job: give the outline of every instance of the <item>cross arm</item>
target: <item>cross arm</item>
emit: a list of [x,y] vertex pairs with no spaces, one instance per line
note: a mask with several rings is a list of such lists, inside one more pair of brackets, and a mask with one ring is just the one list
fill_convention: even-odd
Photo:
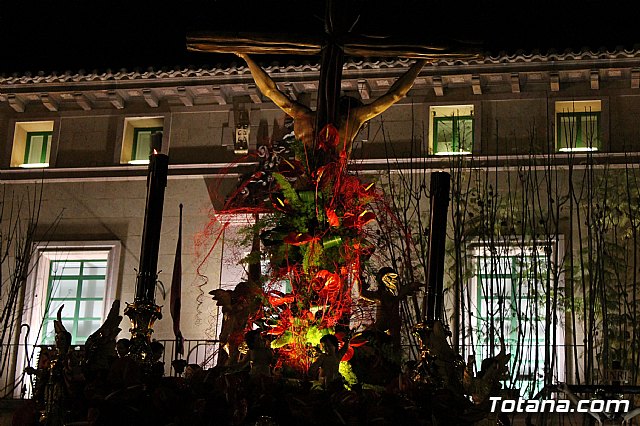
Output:
[[254,60],[244,53],[237,53],[238,56],[245,60],[256,84],[262,94],[270,99],[289,116],[295,119],[310,114],[309,108],[291,99],[278,89],[276,84],[269,76]]
[[187,34],[187,50],[192,51],[219,53],[278,54],[301,55],[316,55],[320,53],[322,42],[321,38],[304,35],[293,35],[242,33],[218,33],[202,31]]
[[370,104],[359,107],[354,112],[358,120],[363,123],[373,118],[382,113],[405,96],[411,88],[420,72],[427,61],[423,59],[419,59],[411,66],[409,70],[399,78],[396,81],[386,93]]
[[[304,34],[274,34],[240,33],[200,31],[187,34],[187,50],[214,53],[233,53],[237,52],[253,54],[318,55],[321,51],[324,41],[323,37]],[[338,41],[346,55],[357,57],[383,57],[387,58],[396,57],[420,59],[471,59],[480,57],[479,44],[475,43],[466,43],[450,40],[433,43],[426,40],[415,40],[399,37],[380,37],[346,34]]]
[[349,34],[344,37],[344,51],[345,55],[357,57],[373,57],[427,59],[431,60],[440,59],[476,59],[480,57],[480,43],[462,42],[454,40],[444,40],[440,41],[411,39],[405,37],[387,36],[378,37],[353,34]]

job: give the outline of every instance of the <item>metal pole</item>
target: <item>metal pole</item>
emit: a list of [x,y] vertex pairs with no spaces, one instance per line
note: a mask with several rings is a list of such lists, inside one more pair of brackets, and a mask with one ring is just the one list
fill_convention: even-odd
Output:
[[147,192],[145,218],[142,237],[141,252],[136,288],[136,301],[145,301],[155,303],[155,289],[157,278],[157,267],[164,198],[164,193],[167,181],[168,165],[168,156],[164,154],[152,153],[150,157],[147,185]]
[[157,267],[164,198],[164,191],[167,183],[168,167],[168,156],[160,153],[162,138],[162,132],[152,134],[152,149],[148,169],[146,206],[145,211],[139,268],[136,283],[135,299],[133,304],[128,304],[124,312],[131,320],[131,343],[128,355],[134,359],[149,367],[152,361],[151,338],[154,322],[162,317],[160,306],[155,305],[155,291],[157,279]]
[[431,194],[430,229],[427,280],[427,293],[423,302],[427,305],[422,311],[426,321],[442,320],[443,314],[443,287],[444,265],[446,232],[450,185],[450,175],[446,172],[433,172],[431,175],[430,190]]

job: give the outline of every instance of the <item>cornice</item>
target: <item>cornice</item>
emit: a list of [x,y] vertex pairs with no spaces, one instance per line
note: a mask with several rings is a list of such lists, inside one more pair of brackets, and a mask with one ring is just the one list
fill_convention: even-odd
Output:
[[[640,159],[640,152],[614,153],[596,152],[598,153],[563,153],[528,155],[507,155],[495,156],[479,155],[460,157],[451,157],[437,156],[388,159],[384,158],[368,159],[351,159],[350,168],[361,173],[415,172],[420,173],[448,169],[454,166],[469,170],[484,168],[495,171],[516,171],[526,168],[533,170],[566,170],[570,167],[575,170],[590,168],[627,168],[638,163]],[[26,169],[17,168],[7,169],[0,169],[0,184],[48,183],[78,181],[122,181],[145,180],[148,172],[147,166],[109,166],[86,168],[62,168]],[[189,179],[207,177],[223,177],[233,179],[253,173],[258,163],[251,161],[233,163],[183,164],[173,164],[169,166],[168,177],[172,179]]]

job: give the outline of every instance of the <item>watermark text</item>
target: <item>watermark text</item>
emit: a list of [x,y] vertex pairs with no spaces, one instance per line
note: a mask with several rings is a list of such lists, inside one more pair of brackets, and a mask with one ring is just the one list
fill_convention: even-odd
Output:
[[587,400],[578,400],[574,407],[572,406],[571,401],[567,399],[531,400],[521,399],[504,399],[500,397],[490,397],[491,405],[491,412],[515,413],[569,413],[573,412],[584,413],[625,413],[629,411],[631,403],[627,400],[603,400],[599,399]]

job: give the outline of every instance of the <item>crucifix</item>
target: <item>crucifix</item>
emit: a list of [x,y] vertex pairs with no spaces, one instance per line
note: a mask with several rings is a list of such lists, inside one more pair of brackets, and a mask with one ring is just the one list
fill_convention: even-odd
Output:
[[[334,126],[338,134],[336,151],[348,159],[351,151],[352,142],[363,124],[386,110],[405,96],[411,88],[426,62],[444,58],[468,59],[479,56],[477,48],[452,41],[444,45],[421,43],[396,37],[375,38],[358,35],[348,30],[346,1],[327,0],[324,21],[324,34],[320,36],[305,35],[292,41],[292,37],[251,33],[244,34],[204,32],[193,33],[187,36],[187,49],[193,51],[219,53],[233,53],[245,60],[260,91],[294,120],[294,131],[296,138],[302,141],[307,150],[312,169],[324,166],[324,151],[315,145],[320,145],[319,133],[329,125]],[[392,85],[388,92],[367,105],[340,97],[344,55],[366,57],[387,57],[416,59],[415,63]],[[315,110],[298,102],[279,90],[276,84],[270,77],[250,56],[254,54],[275,54],[295,55],[321,55],[317,104]],[[442,286],[430,285],[424,290],[429,293],[427,306],[422,307],[424,318],[418,313],[417,321],[438,321],[442,316]],[[444,246],[431,255],[444,259]],[[342,100],[347,100],[345,107],[341,107]],[[443,277],[434,271],[436,279]],[[446,210],[443,218],[446,226]],[[437,187],[431,190],[439,193]]]
[[[320,36],[296,36],[296,42],[285,36],[278,35],[199,32],[187,35],[187,49],[193,51],[223,53],[234,53],[245,60],[259,89],[288,115],[294,119],[294,130],[296,137],[302,140],[308,148],[314,148],[317,133],[328,124],[334,125],[339,133],[339,150],[345,150],[348,157],[351,149],[351,143],[364,123],[383,112],[406,95],[425,63],[440,58],[469,58],[478,56],[477,51],[469,46],[452,41],[447,45],[434,45],[414,42],[397,37],[374,38],[354,34],[347,29],[346,1],[327,0],[325,14],[324,34]],[[340,97],[343,60],[345,55],[371,57],[397,57],[417,59],[412,67],[398,79],[386,94],[367,105],[355,105],[347,101],[344,109],[340,107]],[[248,54],[270,54],[321,55],[321,61],[316,111],[291,99],[278,89],[267,73],[258,66]]]

